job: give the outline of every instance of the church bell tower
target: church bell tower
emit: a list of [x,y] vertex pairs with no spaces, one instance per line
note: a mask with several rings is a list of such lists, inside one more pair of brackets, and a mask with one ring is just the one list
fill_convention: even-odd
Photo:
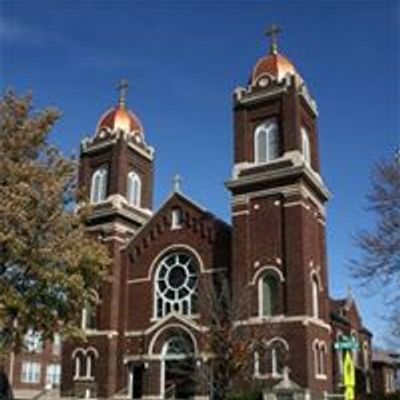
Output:
[[[288,354],[285,359],[291,371],[291,378],[302,387],[309,388],[310,393],[321,393],[330,388],[328,365],[330,355],[328,289],[325,236],[325,204],[330,195],[321,176],[317,127],[318,113],[316,103],[311,96],[304,80],[292,62],[279,52],[276,36],[280,29],[273,27],[268,33],[271,38],[271,46],[268,54],[258,60],[251,73],[248,86],[236,88],[233,97],[234,129],[234,161],[232,177],[226,185],[231,193],[233,240],[232,288],[234,301],[238,303],[248,296],[247,315],[241,316],[240,326],[250,326],[265,332],[265,343],[281,340]],[[277,372],[273,370],[271,375],[259,373],[260,379],[266,379]]]
[[90,202],[92,206],[86,229],[107,245],[112,263],[109,274],[97,291],[98,305],[93,309],[82,309],[81,324],[87,338],[85,343],[65,342],[63,350],[63,374],[61,388],[63,394],[87,398],[108,397],[117,392],[125,372],[123,368],[120,334],[123,328],[123,316],[124,308],[122,303],[123,279],[124,270],[122,265],[121,250],[127,243],[147,222],[152,217],[153,191],[153,168],[154,150],[146,143],[143,126],[136,114],[127,107],[126,102],[127,82],[123,80],[119,86],[119,99],[117,105],[108,110],[101,116],[93,136],[84,139],[81,144],[79,179],[79,187],[82,197]]

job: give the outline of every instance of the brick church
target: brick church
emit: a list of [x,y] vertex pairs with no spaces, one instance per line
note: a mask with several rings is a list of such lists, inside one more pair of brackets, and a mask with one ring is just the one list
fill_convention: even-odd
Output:
[[244,362],[248,364],[235,379],[234,388],[249,382],[271,385],[281,382],[285,370],[290,372],[290,380],[303,389],[308,399],[321,399],[324,393],[339,391],[343,366],[342,353],[333,351],[333,343],[340,334],[352,334],[360,342],[361,350],[354,355],[363,390],[370,391],[371,334],[363,325],[352,297],[332,301],[329,294],[326,248],[326,203],[331,195],[322,177],[319,153],[318,110],[304,80],[292,62],[279,52],[273,36],[270,52],[256,62],[247,85],[235,89],[233,94],[234,148],[232,175],[225,185],[231,195],[231,224],[225,222],[182,193],[177,180],[174,190],[157,211],[153,207],[154,149],[147,143],[144,127],[138,117],[126,104],[126,92],[122,87],[119,103],[101,116],[93,136],[83,140],[81,146],[79,184],[94,205],[87,229],[108,245],[113,262],[111,273],[99,289],[97,308],[84,308],[81,318],[82,328],[86,331],[87,341],[63,343],[61,394],[87,398],[98,397],[163,399],[168,397],[212,399],[212,388],[218,378],[212,369],[217,356],[213,342],[216,308],[230,310],[232,329],[240,332],[241,342],[254,341],[254,346],[245,346]]

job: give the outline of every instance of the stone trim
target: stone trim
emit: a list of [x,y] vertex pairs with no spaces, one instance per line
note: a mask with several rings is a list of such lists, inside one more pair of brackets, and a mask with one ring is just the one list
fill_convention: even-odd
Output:
[[269,317],[251,317],[246,320],[239,320],[234,323],[235,326],[240,326],[259,325],[271,323],[279,324],[280,323],[300,323],[305,326],[312,324],[327,330],[327,331],[331,332],[332,328],[330,325],[319,319],[314,318],[309,316],[293,316],[289,317],[281,315],[277,316]]
[[114,330],[98,330],[90,329],[84,331],[86,336],[90,337],[101,336],[106,336],[110,339],[112,339],[114,337],[119,335],[118,331]]

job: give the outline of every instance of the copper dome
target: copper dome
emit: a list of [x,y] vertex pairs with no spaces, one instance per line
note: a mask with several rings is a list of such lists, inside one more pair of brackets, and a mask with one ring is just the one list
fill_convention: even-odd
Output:
[[103,129],[118,130],[122,130],[128,132],[137,132],[141,134],[143,133],[143,127],[140,121],[136,115],[131,111],[126,108],[124,104],[119,104],[119,105],[109,110],[103,114],[99,121],[97,128],[97,133]]
[[263,76],[269,75],[275,77],[279,81],[284,78],[288,74],[297,74],[296,68],[294,66],[286,57],[276,52],[267,55],[259,60],[253,69],[251,77],[251,83],[254,84]]

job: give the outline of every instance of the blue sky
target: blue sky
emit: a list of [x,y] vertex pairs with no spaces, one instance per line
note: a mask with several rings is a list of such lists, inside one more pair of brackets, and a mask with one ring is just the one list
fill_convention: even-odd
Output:
[[[221,1],[10,1],[0,0],[0,87],[14,87],[20,94],[32,89],[37,108],[55,104],[64,115],[51,137],[67,153],[78,152],[80,139],[93,131],[100,115],[117,101],[116,84],[123,77],[132,83],[127,103],[140,117],[145,128],[147,141],[156,148],[156,205],[160,204],[171,190],[171,177],[176,173],[182,174],[184,192],[224,219],[229,220],[229,195],[222,184],[230,177],[232,161],[232,91],[236,86],[245,85],[256,60],[267,52],[268,44],[263,33],[272,22],[284,28],[279,40],[281,50],[292,60],[305,79],[319,106],[320,150],[324,177],[334,196],[328,206],[328,248],[331,294],[336,297],[345,295],[348,286],[355,286],[346,269],[347,260],[357,254],[352,238],[357,228],[370,226],[372,220],[366,211],[365,196],[369,187],[369,172],[374,162],[393,153],[400,143],[399,94],[399,1],[355,1]],[[383,342],[385,328],[381,318],[385,311],[382,298],[356,287],[354,291],[363,314],[365,324],[373,330],[379,343]]]

